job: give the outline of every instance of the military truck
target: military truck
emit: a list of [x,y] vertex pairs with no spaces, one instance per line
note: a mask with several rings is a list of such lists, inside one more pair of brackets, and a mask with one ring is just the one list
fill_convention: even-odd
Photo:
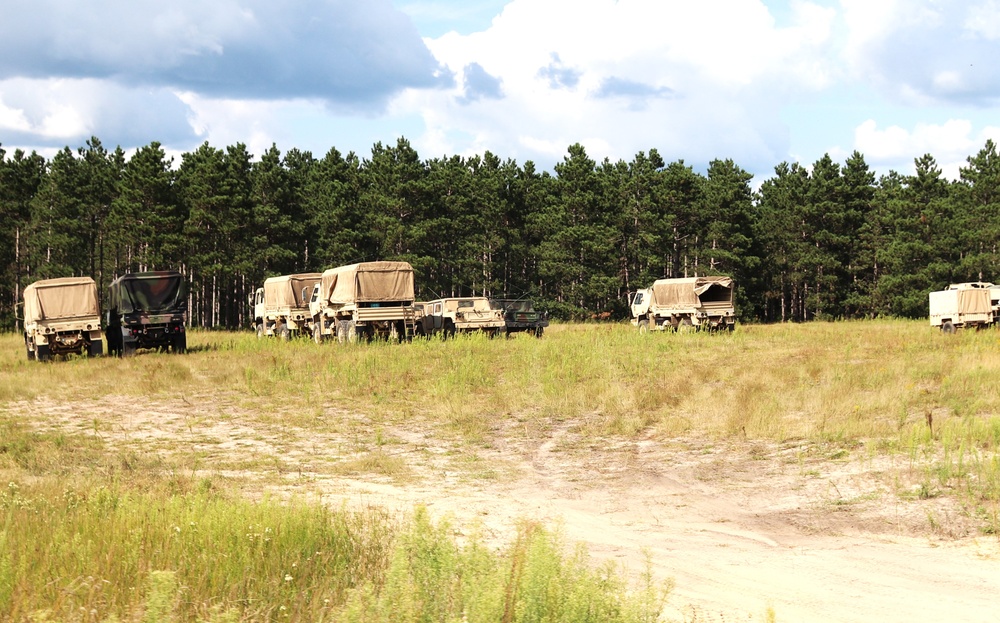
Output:
[[252,324],[259,338],[274,336],[285,339],[298,335],[310,333],[309,323],[310,319],[309,301],[315,285],[320,281],[321,273],[306,273],[281,276],[269,278],[264,281],[263,287],[257,288],[252,298],[253,319]]
[[943,333],[953,333],[962,328],[984,328],[996,323],[1000,312],[1000,293],[992,283],[984,282],[968,282],[964,283],[950,284],[946,290],[929,293],[929,312],[931,326],[940,328]]
[[55,355],[79,354],[89,356],[100,356],[103,352],[103,333],[101,329],[101,317],[96,283],[89,277],[71,277],[35,281],[23,290],[23,301],[25,342],[28,360],[48,361]]
[[327,338],[335,337],[342,342],[379,337],[399,340],[413,338],[416,326],[417,312],[414,306],[414,274],[410,263],[394,261],[377,261],[353,264],[330,269],[323,272],[320,280],[314,287],[309,305],[310,313],[309,328],[317,344]]
[[529,333],[541,338],[544,332],[544,328],[549,324],[545,313],[535,310],[533,303],[530,299],[491,299],[490,304],[495,309],[501,311],[505,322],[505,332],[507,336],[517,333]]
[[453,336],[457,333],[467,333],[481,331],[493,336],[505,330],[503,312],[492,307],[487,297],[450,297],[415,304],[421,310],[417,332],[427,336],[440,335],[446,337]]
[[630,297],[631,323],[642,332],[653,330],[670,330],[675,331],[689,329],[716,330],[733,330],[735,326],[735,308],[733,298],[733,281],[730,277],[718,276],[664,279],[655,281],[650,288],[640,289]]
[[139,349],[151,349],[170,350],[176,353],[186,353],[186,340],[187,284],[182,274],[175,271],[153,271],[147,272],[127,273],[112,281],[108,288],[108,298],[106,314],[106,329],[109,354],[131,356]]

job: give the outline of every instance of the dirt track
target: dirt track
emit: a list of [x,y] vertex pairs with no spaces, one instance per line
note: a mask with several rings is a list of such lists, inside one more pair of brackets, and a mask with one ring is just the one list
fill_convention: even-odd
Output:
[[[214,464],[257,458],[260,469],[234,474],[248,483],[248,495],[267,490],[320,497],[328,505],[377,505],[405,512],[422,503],[437,517],[451,516],[466,531],[478,525],[487,538],[505,542],[519,519],[533,519],[560,526],[568,541],[586,543],[593,557],[618,561],[638,573],[648,552],[656,576],[676,582],[666,615],[673,621],[761,621],[772,608],[777,621],[1000,621],[1000,544],[996,536],[977,536],[976,527],[948,497],[902,499],[894,491],[909,489],[911,473],[904,460],[830,450],[803,443],[780,446],[749,442],[726,446],[703,439],[594,443],[578,437],[571,422],[553,423],[549,429],[527,432],[515,422],[482,447],[447,443],[415,421],[381,428],[379,444],[358,443],[358,430],[368,430],[363,418],[354,418],[351,432],[319,433],[283,424],[262,425],[233,403],[192,399],[122,407],[126,399],[111,398],[70,408],[46,400],[8,405],[8,411],[65,431],[100,435],[110,445],[159,455],[169,462],[196,455],[198,472],[208,476]],[[392,477],[341,469],[337,466],[376,453],[406,467]]]

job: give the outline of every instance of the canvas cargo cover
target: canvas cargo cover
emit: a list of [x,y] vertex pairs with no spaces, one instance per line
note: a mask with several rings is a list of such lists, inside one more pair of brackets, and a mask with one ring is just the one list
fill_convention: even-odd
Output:
[[414,278],[412,266],[408,262],[379,261],[355,264],[327,270],[322,274],[321,287],[321,295],[326,302],[336,304],[344,304],[360,302],[414,301]]
[[733,281],[730,277],[718,276],[682,278],[657,280],[652,286],[653,300],[658,306],[698,307],[702,304],[698,296],[704,293],[712,286],[718,286],[731,289]]
[[[282,276],[269,278],[264,281],[264,303],[267,308],[286,307],[307,307],[309,303],[308,298],[311,294],[314,286],[321,278],[321,273],[307,273]],[[303,289],[307,290],[303,299]]]
[[965,289],[956,291],[958,312],[962,315],[973,314],[990,313],[992,309],[989,290],[977,289]]
[[109,306],[120,313],[130,313],[134,311],[147,312],[154,312],[170,309],[186,310],[186,291],[183,275],[175,271],[154,271],[152,272],[130,273],[118,278],[109,285]]
[[51,320],[75,318],[100,315],[96,284],[91,277],[72,277],[37,281],[23,289],[25,323],[31,323],[43,320]]

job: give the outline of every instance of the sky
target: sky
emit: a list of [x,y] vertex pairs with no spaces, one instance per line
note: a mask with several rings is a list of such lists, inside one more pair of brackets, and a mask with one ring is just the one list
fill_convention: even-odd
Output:
[[913,159],[929,153],[950,179],[991,139],[1000,144],[1000,0],[189,0],[95,0],[0,0],[0,148],[52,155],[63,147],[79,148],[93,135],[106,147],[130,150],[158,141],[176,159],[206,142],[220,148],[242,142],[257,156],[273,144],[283,152],[296,148],[322,158],[331,148],[369,158],[373,144],[407,139],[423,159],[485,152],[550,171],[579,142],[597,162],[626,160],[654,149],[668,162],[682,160],[702,173],[714,159],[730,159],[762,182],[782,161],[810,166],[826,153],[841,164],[856,150],[877,174],[913,172]]

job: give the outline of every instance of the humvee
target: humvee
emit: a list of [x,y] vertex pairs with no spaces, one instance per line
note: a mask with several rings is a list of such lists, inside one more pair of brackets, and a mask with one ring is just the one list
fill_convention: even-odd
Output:
[[427,335],[435,335],[452,336],[456,333],[482,331],[495,336],[505,329],[503,313],[499,310],[493,308],[486,297],[450,297],[416,304],[422,311],[418,332]]
[[175,271],[128,273],[117,278],[108,287],[108,308],[106,312],[106,323],[109,354],[133,356],[138,348],[149,349],[156,348],[181,353],[186,351],[185,319],[187,308],[187,284],[182,274]]
[[408,262],[386,261],[375,261],[342,266],[324,271],[319,282],[315,285],[309,305],[310,317],[308,325],[314,339],[318,343],[329,337],[336,337],[340,342],[379,337],[402,340],[411,338],[415,330],[417,313],[414,307],[414,278],[412,266]]
[[320,282],[321,273],[308,273],[267,278],[262,287],[256,290],[251,303],[253,311],[253,325],[258,337],[277,336],[283,339],[309,332],[309,301],[315,285]]
[[41,361],[49,360],[53,355],[74,353],[89,356],[97,356],[103,354],[103,335],[100,324],[101,319],[96,284],[91,277],[70,277],[36,281],[25,288],[23,294],[25,344],[28,358]]
[[515,333],[530,333],[538,337],[542,337],[544,330],[549,324],[546,314],[535,309],[533,303],[530,299],[491,299],[490,303],[493,308],[501,311],[505,322],[505,331],[508,336]]

